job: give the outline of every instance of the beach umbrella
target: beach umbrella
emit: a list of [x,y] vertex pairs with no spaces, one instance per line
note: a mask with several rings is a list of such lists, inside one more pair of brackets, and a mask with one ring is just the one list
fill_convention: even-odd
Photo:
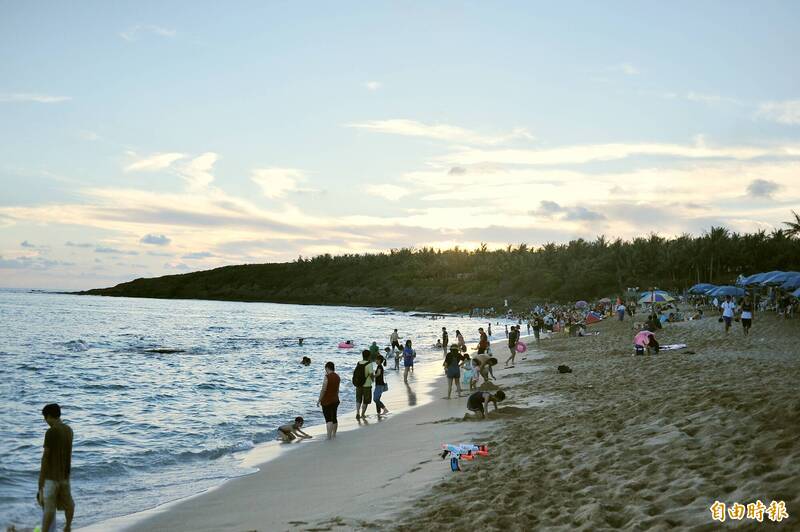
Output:
[[792,277],[790,277],[782,284],[781,284],[779,288],[785,291],[792,291],[800,287],[800,274],[799,274]]
[[793,292],[792,293],[793,296],[799,298],[800,298],[800,288],[799,288]]
[[754,274],[744,279],[741,283],[742,286],[750,286],[758,284],[766,277],[782,272],[775,271],[770,272],[762,272]]
[[601,299],[597,302],[602,303],[611,303],[611,299],[606,297]]
[[584,308],[588,306],[588,303],[585,301],[581,300],[576,302],[575,305],[576,308]]
[[746,290],[742,288],[728,285],[726,286],[721,286],[715,289],[708,293],[708,295],[716,297],[724,296],[741,297],[746,294]]
[[775,270],[777,271],[773,271],[761,274],[762,275],[756,279],[756,284],[763,286],[770,280],[774,277],[784,274],[785,272]]
[[698,283],[689,288],[688,292],[691,294],[704,294],[712,289],[717,287],[716,285],[708,283]]
[[642,304],[660,302],[665,302],[672,301],[675,299],[666,292],[662,291],[654,291],[650,292],[644,292],[637,303]]
[[778,286],[782,284],[789,279],[795,276],[800,275],[800,272],[795,272],[782,272],[768,277],[763,280],[761,284],[764,285],[774,286]]

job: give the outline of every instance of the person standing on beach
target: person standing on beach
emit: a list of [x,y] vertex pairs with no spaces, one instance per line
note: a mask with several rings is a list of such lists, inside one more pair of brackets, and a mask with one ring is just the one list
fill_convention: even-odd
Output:
[[544,323],[540,315],[536,313],[533,318],[533,330],[535,339],[538,345],[540,341],[540,334],[541,330],[544,326]]
[[414,361],[416,354],[412,347],[412,343],[410,339],[406,340],[406,344],[403,353],[404,375],[404,383],[408,385],[408,380],[407,380],[409,372],[413,370]]
[[463,336],[460,330],[456,330],[456,334],[457,342],[458,347],[461,352],[465,352],[467,351],[467,347]]
[[512,368],[515,363],[515,357],[517,353],[516,346],[520,336],[520,332],[518,326],[512,325],[511,329],[508,336],[508,345],[510,353],[510,357],[505,361],[505,367],[508,368],[510,361]]
[[743,332],[745,336],[749,336],[749,331],[752,325],[753,313],[753,303],[751,302],[750,297],[746,295],[742,303],[741,308],[741,321],[743,328]]
[[626,308],[624,304],[620,301],[616,308],[616,310],[618,317],[619,321],[623,321],[625,316]]
[[449,336],[447,332],[446,327],[442,327],[442,345],[443,353],[446,354],[448,350],[449,342]]
[[491,324],[489,321],[488,326],[488,336],[491,337],[492,337],[492,331]]
[[373,397],[376,407],[378,418],[383,414],[388,414],[389,412],[385,405],[381,400],[382,394],[388,389],[388,385],[385,384],[384,373],[386,361],[382,355],[378,355],[376,361],[377,363],[374,374],[374,386]]
[[731,296],[726,296],[724,301],[722,302],[721,307],[723,320],[725,324],[725,333],[727,334],[730,330],[736,307],[736,303],[732,300]]
[[54,403],[45,406],[42,410],[42,414],[49,427],[45,435],[44,446],[38,483],[37,501],[43,508],[42,531],[49,531],[55,522],[57,509],[64,509],[66,522],[64,530],[70,532],[75,506],[71,495],[70,480],[73,433],[72,429],[61,421],[61,407]]
[[340,381],[340,377],[335,371],[335,366],[333,362],[329,361],[325,363],[325,375],[317,403],[317,406],[321,406],[326,423],[327,436],[329,440],[335,438],[338,426],[337,412],[340,401],[338,396]]
[[390,336],[390,343],[393,354],[396,348],[401,353],[403,349],[399,342],[398,330],[395,328]]
[[460,377],[460,365],[462,358],[458,346],[453,344],[445,357],[443,365],[448,382],[448,392],[447,399],[451,398],[452,387],[455,382],[457,391],[459,398],[461,394]]
[[478,350],[478,354],[485,354],[489,347],[489,343],[487,335],[483,328],[479,328],[479,337]]
[[371,354],[369,350],[362,350],[362,360],[358,362],[353,377],[353,383],[356,387],[356,419],[365,418],[367,409],[372,400],[373,368],[370,360]]

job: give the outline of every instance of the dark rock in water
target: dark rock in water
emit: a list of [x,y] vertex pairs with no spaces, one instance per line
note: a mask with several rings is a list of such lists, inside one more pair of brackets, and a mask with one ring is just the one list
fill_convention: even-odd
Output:
[[182,353],[186,351],[181,349],[158,348],[156,349],[149,349],[145,350],[146,352],[162,354],[167,354]]
[[569,366],[565,365],[559,365],[557,369],[559,373],[572,373],[572,369]]

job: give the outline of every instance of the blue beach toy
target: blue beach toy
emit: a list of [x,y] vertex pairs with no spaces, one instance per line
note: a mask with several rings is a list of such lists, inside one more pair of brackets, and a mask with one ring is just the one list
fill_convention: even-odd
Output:
[[459,461],[457,456],[452,456],[450,461],[451,467],[452,472],[461,471],[459,464]]

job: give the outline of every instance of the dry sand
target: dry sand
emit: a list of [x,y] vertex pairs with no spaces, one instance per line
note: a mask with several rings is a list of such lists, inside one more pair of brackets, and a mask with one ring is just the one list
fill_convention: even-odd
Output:
[[[630,529],[634,530],[717,529],[708,508],[717,500],[727,503],[784,500],[790,517],[777,526],[766,517],[764,526],[744,518],[739,527],[769,526],[800,530],[800,320],[781,321],[769,315],[757,317],[750,338],[744,338],[738,323],[727,337],[715,318],[666,325],[657,335],[661,343],[688,343],[688,349],[641,357],[632,357],[632,322],[605,321],[589,328],[602,334],[583,338],[556,337],[542,341],[540,349],[512,369],[494,371],[509,400],[487,422],[464,421],[465,399],[434,402],[355,431],[341,433],[337,441],[307,443],[262,466],[259,473],[229,482],[218,489],[180,503],[133,526],[131,530],[226,530],[237,531],[385,529],[390,530],[529,530],[559,528],[566,530]],[[455,473],[436,455],[441,442],[488,442],[491,456],[464,463],[464,472]],[[555,369],[558,364],[569,364],[574,373],[560,375]],[[446,389],[442,378],[437,385],[440,397]],[[504,349],[496,347],[497,358],[504,360]],[[396,386],[388,393],[406,393]]]

